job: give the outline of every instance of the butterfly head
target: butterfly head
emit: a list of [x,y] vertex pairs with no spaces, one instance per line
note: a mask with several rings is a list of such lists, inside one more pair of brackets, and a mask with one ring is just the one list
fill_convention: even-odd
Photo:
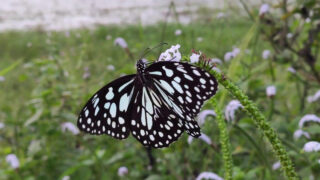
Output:
[[143,74],[145,70],[145,69],[147,66],[147,60],[145,59],[141,59],[137,61],[136,66],[138,74]]

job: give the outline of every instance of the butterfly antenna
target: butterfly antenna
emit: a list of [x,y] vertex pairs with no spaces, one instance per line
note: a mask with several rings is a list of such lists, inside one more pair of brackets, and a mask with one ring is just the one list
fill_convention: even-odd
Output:
[[154,47],[145,49],[143,53],[141,55],[139,59],[141,59],[146,55],[151,52],[155,49],[163,46],[164,45],[168,45],[168,43],[162,42],[160,43]]

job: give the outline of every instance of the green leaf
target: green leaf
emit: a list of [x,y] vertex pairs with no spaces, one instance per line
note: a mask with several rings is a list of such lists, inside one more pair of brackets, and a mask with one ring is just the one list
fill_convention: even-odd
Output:
[[22,61],[23,60],[19,60],[17,61],[6,68],[0,71],[0,76],[3,76],[11,71],[19,65]]

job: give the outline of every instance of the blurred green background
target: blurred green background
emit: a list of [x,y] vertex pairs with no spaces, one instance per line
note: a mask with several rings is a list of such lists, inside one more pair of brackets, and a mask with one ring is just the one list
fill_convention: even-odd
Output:
[[[226,9],[213,12],[204,5],[197,11],[197,19],[186,25],[179,22],[179,14],[175,13],[177,7],[172,5],[168,6],[169,17],[178,17],[174,22],[161,22],[151,25],[110,25],[63,31],[46,31],[40,28],[26,31],[6,31],[0,33],[0,107],[0,147],[0,179],[62,179],[68,177],[72,179],[195,179],[201,172],[208,171],[223,176],[223,165],[219,142],[219,131],[214,117],[209,116],[201,131],[210,137],[213,145],[209,145],[195,138],[191,144],[187,143],[188,136],[185,132],[180,139],[168,148],[151,150],[155,161],[154,167],[150,168],[147,151],[138,141],[131,136],[127,139],[120,141],[107,136],[92,136],[81,133],[76,135],[69,131],[64,131],[62,127],[65,122],[76,124],[78,114],[85,103],[96,91],[109,82],[122,75],[135,73],[135,61],[146,48],[155,46],[161,42],[167,42],[168,46],[163,46],[162,51],[176,44],[181,44],[180,53],[188,59],[193,50],[200,51],[209,58],[218,58],[223,62],[216,65],[226,77],[236,83],[259,107],[278,134],[295,165],[296,170],[303,179],[320,179],[320,154],[315,152],[308,153],[303,151],[304,144],[309,141],[320,141],[320,127],[317,123],[303,129],[310,134],[309,139],[302,137],[294,140],[293,133],[299,129],[299,120],[306,114],[320,115],[320,106],[319,99],[312,102],[306,100],[320,90],[320,82],[317,78],[320,72],[319,47],[319,33],[314,34],[310,47],[315,62],[304,62],[308,53],[299,52],[306,47],[310,39],[310,31],[319,27],[319,4],[314,1],[291,1],[287,4],[275,1],[269,3],[271,11],[259,15],[260,5],[240,4],[241,9]],[[228,123],[232,154],[234,165],[234,179],[284,179],[279,169],[272,167],[277,161],[268,143],[249,117],[240,109],[236,113],[234,121]],[[232,98],[221,85],[215,97],[223,110]],[[6,160],[7,154],[14,154],[19,158],[20,168],[13,169]],[[115,45],[114,40],[121,36],[127,43],[133,59],[120,47]],[[225,54],[234,50],[239,47],[240,53],[230,60],[225,59]],[[159,55],[159,48],[145,56],[150,61],[156,60]],[[271,85],[276,86],[276,95],[267,97],[266,88]],[[124,165],[129,172],[120,177],[117,170]],[[309,21],[304,16],[303,7],[307,8]],[[287,38],[290,32],[293,40],[280,41]],[[265,49],[270,51],[267,57],[262,56]],[[213,109],[206,104],[202,109]],[[181,30],[181,34],[177,35],[176,30]],[[294,68],[295,72],[287,71]]]

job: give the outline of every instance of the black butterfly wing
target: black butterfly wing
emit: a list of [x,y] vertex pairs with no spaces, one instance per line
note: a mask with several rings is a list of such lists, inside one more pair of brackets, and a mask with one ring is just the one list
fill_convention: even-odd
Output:
[[[158,62],[153,64],[146,69],[146,71],[157,86],[158,88],[163,90],[165,94],[161,96],[166,96],[171,99],[175,106],[179,108],[183,114],[184,119],[184,127],[187,133],[195,137],[200,136],[200,128],[197,123],[194,119],[200,111],[202,104],[207,100],[216,93],[218,84],[215,78],[210,74],[204,70],[200,68],[187,63],[179,62],[174,62],[166,61],[164,62]],[[178,108],[171,106],[174,111]]]
[[184,131],[183,127],[183,123],[181,119],[179,121],[179,116],[172,111],[165,105],[166,103],[159,93],[152,85],[150,79],[144,84],[137,82],[136,87],[140,87],[136,95],[132,102],[133,104],[132,113],[132,117],[130,125],[131,131],[133,136],[143,144],[143,145],[156,148],[166,147],[174,141],[176,141]]
[[106,134],[118,139],[122,139],[127,138],[130,132],[128,119],[130,119],[131,110],[130,106],[131,98],[135,96],[134,94],[135,90],[134,83],[135,85],[136,75],[127,75],[119,78],[113,81],[102,88],[93,95],[81,111],[78,120],[77,125],[80,130],[88,133],[98,135],[102,134]]

